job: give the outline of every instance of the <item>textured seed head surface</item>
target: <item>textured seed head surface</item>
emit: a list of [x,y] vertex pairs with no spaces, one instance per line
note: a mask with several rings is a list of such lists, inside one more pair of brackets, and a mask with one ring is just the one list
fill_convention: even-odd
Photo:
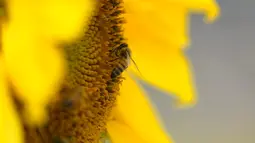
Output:
[[64,83],[63,84],[63,89],[60,91],[56,101],[49,106],[49,121],[46,127],[40,129],[39,134],[48,142],[66,142],[64,141],[80,143],[98,143],[100,138],[101,132],[105,131],[105,127],[112,108],[119,93],[119,85],[121,82],[121,77],[115,79],[111,79],[111,73],[114,67],[118,64],[118,60],[112,62],[112,59],[117,58],[109,52],[125,41],[123,37],[122,25],[124,21],[121,15],[123,12],[122,2],[118,0],[101,0],[98,4],[98,8],[91,17],[89,27],[82,37],[73,43],[64,46],[66,53],[66,58],[68,62],[68,74]]

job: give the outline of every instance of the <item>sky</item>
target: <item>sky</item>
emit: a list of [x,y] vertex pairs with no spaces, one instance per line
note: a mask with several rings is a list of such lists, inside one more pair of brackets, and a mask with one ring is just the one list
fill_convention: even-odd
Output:
[[204,23],[202,15],[193,15],[191,18],[191,27],[190,31],[192,44],[186,52],[193,65],[199,98],[199,103],[194,107],[189,109],[183,110],[173,108],[171,97],[157,90],[145,85],[147,90],[150,94],[150,97],[157,107],[162,116],[165,125],[168,131],[177,143],[255,143],[255,7],[255,0],[217,0],[221,7],[221,17],[214,23],[209,25]]

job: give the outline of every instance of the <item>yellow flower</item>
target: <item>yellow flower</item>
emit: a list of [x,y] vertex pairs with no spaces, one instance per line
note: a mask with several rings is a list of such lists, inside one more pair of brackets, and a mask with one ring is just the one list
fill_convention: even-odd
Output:
[[[189,25],[188,17],[190,12],[205,12],[208,22],[214,20],[218,15],[219,9],[217,3],[213,0],[183,0],[179,1],[171,0],[150,1],[146,0],[125,0],[124,3],[126,7],[126,23],[124,35],[128,38],[128,42],[133,54],[133,58],[138,66],[141,74],[132,67],[132,72],[141,79],[174,95],[177,97],[177,105],[181,106],[194,105],[197,100],[189,64],[183,52],[183,48],[188,45],[188,33],[187,28]],[[110,136],[113,143],[127,143],[131,142],[136,143],[169,143],[174,142],[164,132],[151,105],[144,93],[128,75],[125,75],[126,79],[123,83],[120,90],[121,94],[118,99],[116,108],[114,109],[113,116],[114,120],[108,122],[107,128]]]
[[[161,126],[157,115],[140,86],[129,75],[124,74],[125,79],[120,90],[120,97],[115,98],[119,91],[118,86],[121,82],[121,78],[112,79],[110,75],[115,62],[108,65],[113,58],[107,53],[123,42],[123,37],[121,27],[123,20],[119,15],[123,14],[115,6],[123,2],[118,0],[101,0],[98,11],[90,21],[89,29],[81,40],[65,50],[71,54],[68,61],[69,74],[66,78],[65,86],[75,89],[80,86],[84,87],[86,94],[75,91],[68,96],[76,93],[85,95],[69,97],[79,103],[87,103],[76,105],[80,108],[74,107],[66,112],[60,110],[62,105],[53,104],[53,108],[49,110],[50,116],[48,124],[46,128],[49,133],[44,135],[65,140],[70,137],[78,142],[92,142],[97,140],[100,133],[105,127],[105,122],[113,143],[135,142],[140,143],[169,143],[173,142]],[[42,0],[38,1],[24,0],[8,0],[8,17],[3,26],[3,45],[0,57],[1,68],[0,75],[0,88],[2,105],[0,112],[0,123],[3,127],[0,133],[3,142],[22,143],[22,131],[19,119],[10,99],[10,94],[7,89],[9,81],[18,93],[18,98],[24,101],[29,124],[40,124],[44,119],[44,108],[51,98],[58,90],[63,83],[64,73],[64,63],[61,49],[57,48],[57,44],[73,40],[81,31],[81,26],[88,21],[82,18],[85,14],[85,19],[92,15],[92,1],[76,0],[72,2],[68,0]],[[125,17],[127,21],[124,34],[128,39],[128,43],[133,52],[133,58],[141,71],[141,75],[131,66],[133,74],[150,83],[179,97],[178,105],[191,105],[197,102],[187,61],[182,50],[188,43],[186,24],[188,24],[187,18],[189,10],[202,11],[206,12],[208,20],[213,20],[217,15],[218,9],[216,3],[212,0],[187,0],[177,1],[171,0],[167,1],[125,0],[124,2],[127,13]],[[109,113],[114,105],[116,100],[117,106],[112,111],[113,118],[108,122]]]
[[51,98],[59,88],[64,76],[64,60],[62,52],[57,46],[61,42],[66,42],[72,40],[78,36],[82,27],[90,15],[93,7],[93,2],[88,0],[77,0],[73,1],[65,0],[41,0],[37,1],[29,0],[7,0],[7,14],[2,24],[2,51],[0,57],[1,66],[0,79],[1,105],[1,109],[0,114],[2,115],[0,119],[2,129],[1,130],[1,139],[3,142],[18,143],[22,142],[22,134],[20,122],[14,109],[13,104],[10,98],[11,96],[8,90],[9,86],[8,81],[13,86],[18,94],[18,99],[24,100],[28,123],[35,124],[40,124],[45,118],[44,108]]

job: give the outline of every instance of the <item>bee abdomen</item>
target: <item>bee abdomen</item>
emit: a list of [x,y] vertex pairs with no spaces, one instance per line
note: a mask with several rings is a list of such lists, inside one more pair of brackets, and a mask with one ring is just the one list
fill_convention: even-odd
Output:
[[111,74],[111,78],[113,79],[119,76],[119,74],[120,76],[122,72],[127,69],[128,66],[127,63],[119,63],[118,66],[113,69]]
[[114,68],[111,74],[111,78],[113,79],[119,76],[125,69],[119,67],[115,67],[117,68]]

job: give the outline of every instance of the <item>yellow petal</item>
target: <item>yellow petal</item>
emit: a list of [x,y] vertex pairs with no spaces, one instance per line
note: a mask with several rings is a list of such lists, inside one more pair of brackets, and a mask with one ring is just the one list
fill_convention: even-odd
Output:
[[[178,49],[184,47],[189,43],[189,13],[193,11],[193,12],[197,12],[206,13],[208,20],[213,20],[217,17],[219,13],[219,9],[217,4],[215,0],[161,0],[157,1],[151,0],[124,0],[125,7],[127,12],[125,16],[127,22],[125,26],[125,35],[129,41],[139,41],[144,40],[148,42],[154,41],[157,42],[169,43],[179,45]],[[140,48],[142,47],[137,47],[131,45],[131,48]],[[148,48],[147,46],[143,48]]]
[[45,115],[43,111],[46,104],[50,99],[50,98],[56,91],[60,82],[63,77],[64,65],[63,57],[60,50],[55,48],[51,43],[45,43],[41,41],[37,35],[31,34],[35,31],[29,29],[29,27],[19,27],[15,22],[14,24],[10,23],[9,26],[5,25],[3,31],[3,40],[4,62],[6,63],[8,75],[12,83],[18,92],[20,96],[24,101],[29,110],[29,116],[33,121],[37,122],[41,122]]
[[118,121],[128,125],[133,132],[143,140],[147,143],[172,143],[172,140],[162,128],[159,118],[156,116],[158,116],[151,105],[146,96],[141,90],[139,86],[135,83],[136,82],[126,75],[125,76],[126,80],[124,81],[120,90],[120,95],[117,100],[117,105],[114,110],[113,115],[116,119]]
[[213,20],[219,15],[219,8],[215,0],[162,0],[158,1],[138,0],[125,0],[125,8],[127,9],[127,13],[125,16],[127,20],[127,24],[125,26],[125,35],[128,39],[129,45],[133,53],[133,58],[137,64],[142,76],[146,81],[163,89],[179,97],[179,104],[188,105],[193,105],[196,101],[196,97],[190,70],[189,63],[180,49],[187,46],[189,42],[189,21],[188,17],[190,12],[195,12],[206,13],[208,20]]
[[8,23],[4,25],[3,36],[3,43],[4,59],[6,63],[9,77],[12,83],[20,94],[20,98],[24,100],[28,113],[27,117],[31,120],[30,123],[41,123],[45,117],[44,107],[50,99],[51,96],[55,94],[59,87],[64,75],[64,58],[61,50],[56,46],[61,41],[68,41],[78,36],[82,29],[92,12],[94,2],[91,0],[76,0],[72,1],[66,0],[41,0],[37,1],[29,0],[7,0],[8,8]]
[[8,13],[9,19],[11,23],[15,23],[19,25],[23,28],[26,28],[30,26],[34,28],[36,34],[40,33],[43,38],[49,38],[43,40],[71,40],[79,35],[79,33],[84,32],[82,29],[84,25],[88,21],[92,11],[94,10],[94,6],[95,2],[92,0],[75,0],[71,1],[69,0],[39,0],[35,1],[31,0],[8,0]]
[[1,67],[0,68],[0,110],[0,134],[1,142],[6,143],[22,143],[23,141],[23,136],[22,127],[20,123],[19,118],[16,112],[13,104],[8,93],[7,89],[5,73],[3,63],[1,58],[0,63]]
[[192,11],[190,12],[194,12],[205,13],[206,17],[206,19],[204,19],[208,22],[211,22],[215,20],[219,15],[219,12],[220,10],[216,0],[180,0],[182,1],[176,0],[172,0],[175,2],[181,5],[187,6],[186,7],[190,10]]
[[[83,27],[87,24],[90,17],[91,17],[95,2],[94,0],[72,0],[74,1],[66,0],[41,0],[41,4],[40,8],[42,8],[41,11],[40,15],[41,19],[41,25],[47,33],[45,34],[52,34],[52,37],[57,38],[61,40],[69,40],[69,41],[76,37],[80,34],[84,33],[84,30],[81,28],[87,29]],[[35,5],[39,5],[37,1],[33,1]],[[27,0],[30,2],[33,0]]]
[[133,71],[144,80],[149,83],[160,88],[177,97],[177,103],[183,106],[188,106],[196,104],[197,97],[194,83],[192,75],[192,68],[189,62],[180,48],[166,48],[161,51],[157,47],[165,46],[158,43],[154,43],[154,45],[146,43],[135,43],[138,47],[145,46],[150,48],[155,47],[154,51],[149,49],[147,50],[141,50],[144,48],[138,48],[133,51],[133,57],[141,73],[138,73],[136,69],[132,66]]
[[114,143],[147,143],[145,142],[134,133],[136,132],[134,132],[126,125],[116,121],[109,121],[107,124],[107,130],[110,136],[111,142]]

